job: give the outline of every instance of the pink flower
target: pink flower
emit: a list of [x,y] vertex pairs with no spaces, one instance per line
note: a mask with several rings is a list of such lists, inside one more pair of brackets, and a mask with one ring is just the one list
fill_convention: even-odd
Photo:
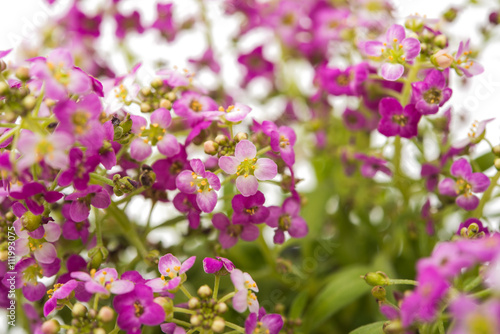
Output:
[[185,274],[185,272],[191,268],[196,260],[195,256],[189,258],[182,263],[174,256],[169,253],[160,258],[158,266],[158,269],[162,277],[150,280],[145,284],[152,288],[154,292],[159,292],[167,290],[171,290],[177,288],[181,281],[181,275]]
[[416,58],[420,53],[421,48],[419,40],[414,38],[405,38],[406,35],[404,27],[400,25],[394,24],[387,31],[385,37],[385,42],[375,41],[369,41],[365,43],[365,51],[368,56],[376,57],[383,60],[384,62],[381,69],[381,74],[383,78],[390,81],[394,81],[400,78],[404,72],[404,64]]
[[219,165],[223,171],[229,174],[237,174],[236,185],[237,189],[241,192],[243,196],[250,196],[255,194],[258,189],[258,180],[263,181],[273,179],[277,174],[277,165],[273,160],[266,158],[257,159],[256,156],[257,151],[255,145],[251,142],[247,140],[242,140],[235,146],[235,156],[224,156],[219,159]]
[[254,293],[259,291],[259,290],[255,282],[249,274],[238,269],[234,269],[231,273],[231,279],[237,291],[233,298],[233,308],[237,311],[241,313],[245,312],[248,307],[251,313],[257,313],[259,310],[259,303]]
[[453,65],[455,65],[458,73],[460,74],[462,73],[468,78],[473,76],[478,75],[484,72],[483,66],[474,60],[469,57],[472,53],[469,46],[470,40],[467,40],[467,42],[460,42],[458,50],[455,56],[455,61]]
[[72,137],[66,133],[61,132],[57,132],[47,135],[43,135],[25,130],[26,131],[22,131],[17,146],[22,156],[17,162],[17,167],[20,171],[30,167],[34,164],[43,161],[48,165],[56,169],[64,169],[68,166],[69,160],[67,152],[73,143]]
[[90,275],[85,272],[72,272],[71,277],[85,282],[85,289],[92,294],[97,293],[108,295],[111,293],[116,294],[124,294],[134,290],[134,283],[128,280],[118,279],[118,274],[115,268],[105,268],[96,272],[95,269],[91,270]]
[[222,213],[217,213],[213,216],[212,221],[213,225],[220,231],[219,236],[219,241],[222,247],[226,249],[234,246],[237,242],[239,237],[246,241],[253,241],[257,239],[259,235],[259,229],[257,226],[250,224],[236,224],[231,222],[227,216]]
[[190,163],[192,171],[188,170],[183,171],[176,177],[176,186],[181,191],[188,194],[196,194],[196,202],[201,210],[204,212],[212,212],[217,203],[217,195],[215,191],[220,190],[221,186],[219,178],[214,173],[206,171],[203,162],[198,159],[192,159]]
[[295,161],[295,153],[293,147],[296,141],[296,135],[293,129],[287,126],[283,126],[277,127],[273,122],[267,121],[262,122],[262,128],[264,133],[269,136],[271,140],[270,145],[274,152],[280,152],[280,155],[283,160],[288,166],[292,166]]

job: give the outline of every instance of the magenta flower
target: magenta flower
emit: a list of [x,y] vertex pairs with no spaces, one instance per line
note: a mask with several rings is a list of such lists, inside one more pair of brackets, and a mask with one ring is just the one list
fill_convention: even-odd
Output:
[[418,269],[417,280],[419,284],[413,293],[409,297],[405,298],[401,306],[401,315],[403,326],[407,327],[417,320],[429,322],[433,320],[438,312],[439,304],[449,289],[450,285],[434,266],[420,261],[417,268]]
[[279,152],[281,157],[285,162],[288,166],[292,166],[295,161],[295,153],[293,147],[296,141],[296,136],[295,131],[291,128],[286,126],[282,126],[278,127],[273,122],[267,121],[262,122],[262,129],[265,134],[270,137],[271,140],[270,145],[274,152]]
[[258,191],[253,195],[246,197],[242,195],[238,194],[233,197],[232,202],[233,213],[232,220],[233,224],[246,224],[250,223],[257,224],[262,223],[268,218],[269,214],[269,209],[263,206],[265,202],[265,197],[263,193]]
[[203,260],[203,267],[205,272],[209,274],[224,275],[226,275],[234,270],[235,268],[234,264],[228,259],[223,257],[209,258],[208,257]]
[[171,118],[170,111],[163,108],[161,108],[154,111],[151,115],[151,124],[148,130],[146,127],[147,121],[143,117],[137,116],[133,116],[131,117],[133,121],[132,132],[136,133],[139,136],[131,144],[130,154],[133,159],[140,161],[144,160],[150,156],[152,152],[152,146],[156,145],[160,153],[168,157],[178,154],[180,150],[180,145],[175,136],[171,134],[167,134],[166,130],[169,126],[171,122]]
[[60,122],[58,130],[75,136],[79,138],[86,135],[92,127],[100,127],[99,116],[101,115],[102,105],[99,97],[95,94],[88,94],[77,101],[69,100],[59,103],[54,108],[54,113]]
[[25,130],[21,132],[17,147],[22,155],[15,165],[20,171],[30,167],[34,164],[43,161],[52,168],[57,169],[64,169],[68,166],[69,160],[67,152],[73,143],[73,137],[63,132],[55,132],[47,135],[43,135]]
[[145,30],[141,23],[140,18],[140,13],[137,11],[133,11],[128,17],[120,13],[116,13],[114,18],[116,22],[116,30],[115,35],[120,39],[124,39],[129,31],[134,31],[140,34],[142,34]]
[[71,213],[70,215],[71,208],[71,204],[64,204],[61,209],[61,213],[65,219],[66,219],[62,228],[62,233],[64,238],[70,240],[81,240],[84,245],[88,242],[90,222],[89,224],[88,218],[80,222],[74,222],[71,218]]
[[130,281],[122,279],[118,279],[118,274],[115,268],[105,268],[96,272],[95,268],[91,270],[90,274],[80,271],[70,273],[72,278],[85,282],[85,288],[88,292],[93,294],[98,293],[103,294],[108,296],[112,293],[118,295],[128,293],[134,289],[134,284]]
[[165,323],[160,326],[163,333],[170,334],[186,334],[186,332],[184,328],[176,325],[175,323]]
[[[62,193],[55,191],[51,191],[47,190],[45,186],[40,183],[36,182],[28,182],[23,185],[21,189],[14,189],[13,187],[9,194],[9,196],[17,200],[23,200],[26,204],[29,211],[35,215],[41,215],[45,210],[44,206],[44,202],[50,203],[54,203],[61,199],[63,195]],[[20,206],[16,205],[16,207],[22,207],[24,210],[24,206],[20,205]],[[18,217],[24,213],[24,211],[21,213],[20,211]]]
[[165,312],[162,306],[158,304],[154,301],[154,295],[151,288],[142,284],[137,284],[130,292],[116,296],[113,302],[114,308],[118,314],[117,323],[120,328],[131,334],[138,334],[142,333],[141,328],[142,325],[153,326],[159,325],[165,321]]
[[172,202],[175,208],[180,212],[185,213],[189,222],[190,228],[195,229],[199,227],[201,210],[196,202],[196,195],[192,194],[188,194],[180,192],[174,198]]
[[367,120],[365,116],[362,112],[348,108],[346,108],[342,115],[342,118],[346,127],[347,128],[352,131],[359,131],[364,129],[367,122]]
[[416,110],[413,104],[408,105],[403,108],[396,98],[386,97],[381,100],[379,104],[379,112],[382,117],[379,122],[378,127],[378,131],[382,134],[388,137],[395,136],[400,136],[404,138],[410,138],[415,137],[418,133],[418,124],[421,118],[421,114]]
[[[456,233],[458,235],[460,235],[469,238],[478,238],[482,237],[487,236],[490,234],[488,227],[484,226],[480,220],[476,218],[470,218],[460,224]],[[469,228],[472,224],[476,224],[474,226],[473,232],[474,233],[470,234]]]
[[439,192],[443,195],[456,197],[456,204],[466,210],[470,211],[475,209],[479,203],[479,198],[472,193],[480,193],[486,191],[490,184],[490,179],[482,173],[473,173],[471,166],[465,158],[462,158],[455,161],[452,165],[450,170],[451,174],[456,179],[446,178],[440,182],[438,186]]
[[[22,289],[23,295],[26,299],[33,302],[42,299],[46,293],[46,288],[44,284],[37,281],[37,278],[42,276],[43,268],[38,264],[34,258],[29,257],[22,259],[18,262],[16,264],[13,271],[8,271],[2,279],[2,284],[7,287],[10,287],[13,281],[16,289]],[[57,267],[56,273],[59,269]]]
[[273,206],[269,207],[270,214],[266,222],[271,227],[276,228],[274,238],[274,243],[281,244],[285,241],[285,233],[287,230],[291,237],[296,238],[301,238],[307,235],[308,231],[308,227],[307,224],[303,218],[299,216],[300,208],[300,203],[298,199],[294,197],[288,197],[283,203],[282,207]]
[[90,185],[86,190],[77,192],[67,195],[65,199],[68,201],[72,201],[70,209],[70,215],[71,219],[75,222],[80,222],[88,218],[90,211],[90,205],[100,209],[104,209],[108,207],[111,203],[111,199],[108,193],[104,188],[99,185]]
[[449,331],[450,334],[467,334],[482,331],[485,333],[496,333],[500,327],[500,301],[493,299],[485,302],[481,304],[476,300],[469,296],[464,295],[460,295],[451,302],[450,308],[450,312],[454,320],[451,328]]
[[81,191],[86,189],[90,180],[89,173],[93,172],[100,162],[99,156],[96,155],[88,157],[84,157],[83,151],[79,148],[75,147],[70,150],[69,155],[69,168],[63,172],[61,174],[58,180],[58,184],[63,187],[66,187],[73,184],[75,189]]
[[[239,123],[245,119],[247,115],[251,112],[251,108],[245,105],[238,103],[233,104],[235,105],[230,105],[225,110],[221,107],[217,110],[203,113],[215,118],[220,117],[220,121],[225,122]],[[205,125],[204,128],[208,127],[209,123],[206,127]]]
[[438,184],[439,178],[440,168],[431,164],[427,163],[423,163],[425,164],[422,164],[421,173],[421,177],[426,180],[426,187],[429,192],[435,191],[434,190]]
[[88,134],[80,139],[81,144],[87,148],[86,155],[89,157],[96,155],[100,158],[100,161],[106,169],[110,169],[116,165],[116,154],[115,150],[118,151],[121,146],[118,142],[113,142],[114,138],[114,128],[111,120],[98,127],[92,128],[89,130]]
[[255,159],[257,153],[255,145],[251,142],[247,140],[242,140],[235,146],[235,156],[224,156],[219,159],[219,165],[222,170],[228,174],[237,174],[236,185],[237,189],[241,192],[243,196],[247,196],[254,195],[258,189],[258,180],[264,181],[273,179],[277,174],[277,165],[273,160],[266,158]]
[[385,42],[375,41],[369,41],[364,44],[365,51],[368,56],[376,57],[383,60],[384,62],[381,69],[381,75],[385,80],[394,81],[400,78],[404,72],[404,65],[409,61],[411,61],[417,57],[420,53],[421,47],[418,39],[412,38],[405,38],[406,35],[404,27],[400,25],[394,24],[387,31],[385,37]]
[[478,75],[484,72],[483,66],[474,60],[469,57],[472,53],[469,45],[471,40],[467,40],[465,43],[461,41],[456,55],[455,56],[455,60],[452,65],[457,69],[459,74],[463,73],[468,78],[473,76]]
[[243,54],[238,57],[238,62],[246,67],[247,72],[243,80],[242,86],[245,87],[254,79],[258,77],[262,77],[271,80],[273,77],[274,68],[274,64],[265,58],[263,52],[263,46],[258,46],[250,52],[246,54]]
[[49,298],[45,303],[43,310],[45,318],[57,307],[57,301],[60,299],[66,299],[73,291],[77,287],[79,282],[75,280],[71,280],[63,284],[59,283],[54,284],[54,289],[48,290]]
[[177,29],[173,20],[173,3],[167,3],[163,4],[158,2],[157,7],[157,18],[151,27],[158,30],[161,34],[163,36],[170,42],[174,40],[177,33]]
[[212,48],[208,48],[202,55],[199,59],[189,59],[188,61],[193,64],[195,65],[198,70],[202,68],[206,67],[210,68],[211,71],[218,74],[220,71],[220,67],[219,63],[215,60],[214,55]]
[[353,158],[360,160],[362,164],[360,171],[363,176],[367,178],[373,178],[379,171],[391,177],[392,172],[387,166],[387,161],[383,159],[372,156],[368,156],[364,154],[360,153],[355,153]]
[[344,95],[351,96],[359,95],[362,89],[362,85],[368,76],[368,67],[367,63],[361,63],[354,66],[347,67],[344,71],[338,68],[331,68],[326,65],[320,65],[316,71],[315,81],[320,88],[333,95],[338,96]]
[[183,171],[176,177],[176,186],[181,191],[188,194],[196,194],[196,201],[200,209],[204,212],[212,212],[217,203],[217,195],[215,191],[219,191],[221,187],[219,178],[214,173],[206,171],[203,162],[198,159],[192,159],[190,163],[192,171],[188,170]]
[[452,94],[451,88],[446,87],[446,78],[442,72],[434,69],[429,71],[423,81],[412,83],[413,91],[412,102],[414,103],[417,110],[424,115],[436,114],[441,106],[442,106],[448,101]]
[[195,256],[189,258],[182,263],[174,256],[170,253],[161,257],[158,264],[158,269],[162,277],[153,279],[147,282],[146,285],[152,288],[154,292],[157,292],[174,289],[178,287],[181,281],[181,275],[185,274],[185,272],[191,268],[196,260]]
[[216,111],[218,107],[217,103],[211,98],[207,96],[203,96],[194,92],[188,91],[182,94],[181,98],[175,101],[172,108],[177,115],[184,118],[189,124],[189,125],[193,126],[201,122],[207,120],[211,120],[218,115],[210,113],[210,111]]
[[254,293],[259,291],[259,290],[255,282],[249,274],[238,269],[234,269],[231,273],[231,279],[237,291],[233,298],[233,308],[240,313],[242,313],[249,309],[251,313],[257,313],[259,310],[259,303]]
[[212,221],[213,225],[220,231],[219,236],[219,241],[223,249],[224,248],[230,248],[234,246],[237,242],[239,237],[246,241],[253,241],[257,239],[259,235],[259,228],[255,225],[239,223],[232,223],[226,215],[222,213],[217,213],[213,216]]
[[282,316],[279,314],[266,314],[265,308],[261,307],[258,313],[250,313],[245,322],[245,334],[263,333],[270,334],[279,334],[284,324]]
[[181,146],[179,153],[173,156],[166,159],[160,159],[155,161],[152,165],[153,170],[156,175],[156,181],[155,186],[161,189],[174,190],[176,189],[176,179],[179,174],[183,171],[188,163],[187,158],[187,154],[184,146]]
[[41,88],[43,83],[45,83],[44,91],[46,97],[56,100],[61,100],[66,98],[70,94],[76,94],[80,95],[88,92],[91,88],[91,81],[88,75],[74,65],[73,57],[69,51],[64,49],[55,49],[45,58],[40,57],[33,59],[30,73],[35,79],[30,83],[36,87]]

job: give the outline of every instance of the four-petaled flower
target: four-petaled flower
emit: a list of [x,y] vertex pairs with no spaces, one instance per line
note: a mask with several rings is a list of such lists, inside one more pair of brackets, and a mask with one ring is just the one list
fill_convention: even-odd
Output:
[[365,43],[365,51],[368,56],[380,58],[384,60],[381,70],[381,75],[385,80],[394,81],[400,78],[404,72],[404,65],[409,61],[413,60],[420,54],[421,46],[419,40],[415,38],[405,38],[406,35],[404,27],[400,25],[394,24],[387,31],[385,37],[385,42],[375,41],[369,41]]
[[269,217],[266,222],[270,227],[276,228],[274,238],[274,243],[281,244],[285,241],[285,233],[287,230],[291,237],[297,238],[301,238],[307,235],[308,231],[308,227],[307,224],[303,218],[299,216],[300,206],[299,200],[293,196],[286,199],[281,207],[275,206],[269,207],[270,213]]
[[152,288],[154,292],[158,292],[168,290],[172,290],[178,287],[181,281],[180,275],[184,274],[188,270],[192,267],[196,259],[196,256],[193,256],[184,261],[182,264],[176,257],[169,253],[160,258],[158,265],[158,269],[162,277],[150,280],[145,284]]
[[406,105],[404,109],[397,99],[388,97],[381,99],[379,106],[379,112],[382,117],[379,122],[378,127],[378,131],[382,134],[388,137],[393,136],[400,136],[404,138],[410,138],[415,137],[418,133],[418,124],[421,118],[421,114],[415,109],[415,105],[411,104]]
[[190,163],[192,171],[188,170],[181,171],[176,179],[176,186],[181,191],[188,194],[196,194],[196,202],[201,210],[204,212],[212,212],[217,203],[217,195],[215,191],[218,191],[221,187],[220,180],[214,173],[206,171],[203,162],[198,159],[192,159]]
[[480,193],[486,191],[490,184],[490,179],[482,173],[473,173],[472,168],[468,161],[464,158],[462,158],[457,160],[452,164],[450,172],[457,179],[446,178],[439,183],[438,187],[441,194],[448,196],[456,197],[456,204],[466,210],[474,210],[479,204],[479,198],[472,193]]
[[440,107],[442,106],[448,101],[452,94],[451,88],[446,87],[446,79],[443,73],[438,70],[430,70],[424,80],[424,81],[412,83],[413,91],[412,99],[415,104],[415,108],[423,115],[429,115],[437,113]]
[[118,279],[118,274],[115,268],[105,268],[96,272],[96,270],[92,269],[89,274],[85,272],[72,272],[71,277],[85,282],[85,289],[91,293],[98,293],[106,295],[110,295],[110,293],[116,294],[118,295],[128,293],[134,289],[134,283],[128,280]]
[[222,275],[226,275],[234,270],[235,268],[234,264],[229,259],[221,257],[211,258],[206,257],[203,261],[203,267],[205,272],[211,274]]
[[57,305],[57,301],[60,299],[66,299],[77,286],[78,286],[79,282],[75,280],[71,280],[63,284],[59,283],[54,284],[54,288],[47,291],[49,298],[45,304],[43,310],[45,318],[55,309]]
[[235,146],[235,156],[224,156],[219,159],[219,165],[222,170],[229,174],[237,174],[236,185],[237,189],[241,192],[243,196],[250,196],[255,194],[258,189],[258,180],[264,181],[273,179],[277,174],[277,166],[275,162],[268,158],[263,158],[257,159],[256,156],[257,153],[255,145],[251,142],[247,140],[242,140]]
[[279,314],[266,314],[265,308],[261,307],[258,313],[250,313],[248,317],[245,322],[245,334],[265,333],[268,334],[278,334],[282,328],[284,324],[282,316]]
[[265,134],[271,138],[270,145],[273,151],[280,152],[280,155],[283,160],[288,166],[292,166],[295,161],[295,153],[293,147],[296,141],[296,136],[295,131],[291,128],[286,126],[282,126],[278,127],[273,122],[267,121],[262,122],[262,129]]
[[257,239],[259,235],[259,229],[257,226],[250,224],[236,223],[232,223],[226,215],[222,213],[217,213],[213,216],[212,221],[213,225],[220,231],[219,236],[219,241],[223,249],[224,248],[230,248],[234,246],[237,242],[239,237],[246,241],[253,241]]
[[259,291],[259,290],[255,282],[249,274],[238,269],[234,269],[231,273],[231,279],[237,291],[233,298],[233,308],[237,311],[241,313],[245,312],[247,308],[253,313],[257,313],[259,310],[259,303],[254,293]]

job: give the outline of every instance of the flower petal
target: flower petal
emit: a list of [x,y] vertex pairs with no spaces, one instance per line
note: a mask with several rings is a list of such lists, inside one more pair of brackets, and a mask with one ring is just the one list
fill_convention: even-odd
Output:
[[277,167],[276,163],[272,160],[268,158],[262,158],[257,160],[255,164],[255,168],[254,173],[255,177],[259,180],[270,180],[274,178],[277,174]]
[[394,81],[398,79],[403,75],[404,71],[404,66],[400,64],[384,63],[381,68],[381,76],[385,79],[389,81]]
[[240,162],[244,160],[245,159],[253,159],[256,155],[257,150],[256,149],[255,145],[251,142],[247,140],[242,140],[236,145],[235,150],[235,156],[238,160]]
[[249,196],[253,195],[257,192],[258,188],[258,182],[256,177],[252,175],[248,175],[247,177],[240,175],[236,180],[236,185],[237,189],[241,192],[243,196]]

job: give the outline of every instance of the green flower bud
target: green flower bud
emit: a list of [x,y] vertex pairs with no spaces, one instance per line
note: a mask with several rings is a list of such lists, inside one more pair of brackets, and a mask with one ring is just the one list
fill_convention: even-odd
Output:
[[140,109],[142,113],[148,113],[152,111],[152,108],[150,104],[143,102],[142,104],[141,102]]
[[106,331],[102,328],[96,328],[98,329],[94,329],[93,334],[106,334]]
[[115,141],[120,139],[123,135],[124,132],[122,127],[120,126],[116,126],[114,129],[114,139]]
[[223,318],[219,317],[215,317],[215,318],[212,324],[211,328],[214,332],[219,333],[223,332],[225,328],[225,321]]
[[215,142],[210,140],[204,143],[204,150],[206,154],[212,155],[216,155],[218,152],[219,145]]
[[158,77],[154,79],[153,80],[151,83],[151,87],[155,88],[156,89],[157,89],[163,86],[163,80],[160,78]]
[[22,215],[21,220],[23,228],[31,232],[36,230],[37,229],[41,226],[42,218],[43,217],[35,215],[29,211],[27,211]]
[[36,103],[36,99],[33,95],[29,95],[25,97],[22,102],[23,106],[28,110],[32,110],[35,107]]
[[228,144],[229,140],[227,136],[221,134],[216,136],[215,141],[217,144],[222,145],[224,146]]
[[4,82],[0,82],[0,95],[5,95],[9,92],[10,88],[8,84]]
[[382,285],[380,286],[385,286],[389,284],[389,279],[385,273],[378,271],[376,272],[370,272],[365,275],[366,276],[361,276],[365,281],[368,285],[373,286]]
[[201,324],[202,318],[198,315],[192,315],[190,319],[190,323],[194,326],[199,326]]
[[86,306],[80,303],[76,303],[73,308],[72,311],[72,315],[77,318],[79,317],[83,317],[86,315],[87,311],[87,310]]
[[29,70],[27,67],[20,67],[16,70],[15,75],[18,79],[22,81],[26,81],[30,79],[30,75]]
[[105,247],[101,246],[93,247],[88,253],[89,258],[90,256],[90,260],[88,264],[88,269],[98,269],[102,263],[106,260],[109,254],[109,252]]
[[379,301],[385,301],[386,299],[386,291],[384,287],[380,286],[376,286],[372,288],[371,292],[374,297]]
[[447,44],[447,38],[444,34],[440,34],[434,38],[434,43],[437,47],[441,48],[445,48]]
[[203,298],[207,298],[211,296],[212,294],[212,290],[208,285],[204,285],[200,287],[197,292],[200,297]]
[[500,171],[500,158],[496,158],[494,161],[494,165],[497,170]]
[[131,178],[127,176],[121,178],[118,174],[114,174],[113,181],[114,185],[113,190],[117,196],[119,196],[117,193],[127,194],[130,193],[136,189],[137,189],[137,182],[135,181]]
[[198,298],[194,297],[193,296],[190,300],[189,298],[188,305],[189,309],[194,310],[194,309],[198,309],[200,306],[200,302]]
[[151,95],[151,89],[148,87],[143,87],[140,92],[141,92],[142,95],[146,97],[150,95]]
[[2,60],[0,60],[0,73],[6,70],[7,68],[7,64]]
[[222,314],[226,312],[228,308],[226,304],[222,302],[215,305],[214,309],[217,313]]
[[173,108],[172,107],[172,102],[169,100],[165,99],[161,99],[159,104],[160,108],[169,109]]
[[173,92],[169,92],[168,94],[167,92],[166,98],[172,102],[175,100],[176,100],[177,97],[175,93]]
[[154,183],[156,179],[156,175],[151,167],[145,164],[143,164],[141,168],[142,171],[139,177],[140,182],[142,186],[149,187],[151,187]]
[[497,146],[494,146],[492,151],[495,155],[500,157],[500,145],[495,145]]
[[165,322],[166,322],[170,321],[173,317],[174,313],[174,309],[173,311],[174,306],[173,302],[170,298],[162,297],[156,297],[153,301],[163,307],[164,310],[166,315],[165,318]]
[[234,140],[237,142],[241,142],[239,141],[244,140],[248,139],[248,134],[241,132],[238,133],[234,136]]
[[453,22],[456,18],[458,13],[458,10],[454,8],[450,8],[443,14],[443,18],[447,21],[449,22]]
[[396,321],[391,321],[384,323],[383,328],[383,332],[386,334],[402,334],[405,332],[403,327],[399,320],[394,320]]

